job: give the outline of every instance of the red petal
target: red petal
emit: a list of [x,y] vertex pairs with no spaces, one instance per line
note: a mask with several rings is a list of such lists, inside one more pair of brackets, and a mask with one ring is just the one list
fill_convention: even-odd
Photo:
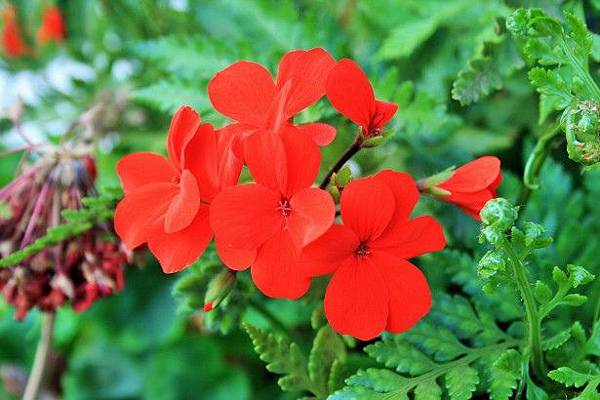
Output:
[[192,107],[188,106],[182,106],[177,111],[172,118],[168,135],[168,152],[169,158],[173,164],[179,168],[182,167],[184,154],[183,153],[188,142],[193,138],[200,123],[200,117]]
[[497,157],[489,156],[483,156],[458,168],[449,179],[438,186],[443,189],[453,192],[476,192],[487,188],[496,182],[501,172],[501,162]]
[[200,207],[200,196],[197,182],[194,176],[187,170],[183,170],[179,185],[180,189],[179,193],[172,199],[165,216],[165,222],[164,229],[166,233],[173,233],[181,230],[188,226],[194,219]]
[[234,120],[258,126],[264,124],[267,113],[276,95],[276,90],[270,73],[262,66],[256,63],[245,61],[239,61],[226,68],[215,75],[208,84],[208,93],[211,101],[216,110]]
[[330,144],[335,139],[336,135],[336,129],[330,125],[323,123],[309,123],[305,124],[297,125],[295,127],[299,130],[301,134],[307,135],[319,146],[325,146]]
[[329,73],[335,64],[335,60],[324,50],[320,48],[316,48],[307,51],[301,50],[297,50],[286,53],[280,62],[276,86],[278,90],[282,90],[285,85],[289,85],[287,96],[283,99],[286,103],[284,109],[284,119],[288,119],[297,113],[319,100],[325,93],[325,83]]
[[387,102],[375,100],[375,111],[373,117],[372,125],[377,128],[381,128],[388,123],[398,110],[398,105],[394,103]]
[[[227,186],[234,185],[238,182],[243,166],[243,148],[239,145],[241,138],[239,134],[240,130],[225,127],[217,131],[217,155],[218,161],[217,172],[219,180],[219,190]],[[238,146],[238,151],[235,150]]]
[[277,234],[267,241],[259,250],[257,257],[251,268],[251,272],[252,278],[256,286],[267,296],[275,298],[281,298],[296,299],[305,294],[310,285],[311,279],[305,275],[299,265],[299,261],[300,249],[295,246],[288,232],[280,230]]
[[215,196],[219,189],[219,185],[217,151],[217,136],[211,124],[200,124],[196,133],[186,146],[185,153],[185,161],[183,167],[191,172],[197,181],[200,197],[205,200],[209,201]]
[[117,172],[120,178],[123,188],[125,194],[140,188],[145,185],[153,183],[164,182],[171,182],[176,178],[177,172],[171,163],[163,157],[155,153],[141,152],[127,155],[120,159],[116,166]]
[[192,223],[184,229],[174,233],[167,233],[162,229],[153,229],[148,240],[148,246],[151,251],[156,257],[165,273],[172,273],[177,272],[187,267],[196,261],[204,251],[212,239],[213,233],[208,222],[209,211],[208,206],[202,205],[198,211]]
[[334,272],[347,258],[352,257],[354,252],[360,244],[360,241],[354,232],[344,225],[334,224],[328,231],[316,240],[303,248],[301,260],[302,266],[308,276],[314,276],[325,275]]
[[222,245],[220,241],[216,239],[216,249],[219,256],[223,263],[233,270],[239,271],[247,269],[252,264],[256,258],[257,250],[255,249],[244,249],[236,248],[230,245]]
[[244,143],[244,157],[250,173],[256,182],[277,191],[283,192],[286,185],[287,168],[286,151],[281,137],[269,131],[260,131],[247,138]]
[[223,246],[230,246],[243,249],[256,249],[281,229],[282,221],[281,213],[277,209],[280,199],[279,194],[260,184],[248,184],[246,185],[233,186],[226,188],[215,197],[210,208],[210,222],[217,238]]
[[388,317],[388,304],[390,296],[387,286],[376,266],[368,257],[361,258],[349,257],[334,274],[327,288],[324,303],[325,313],[330,324],[335,331],[341,334],[347,334],[362,340],[369,340],[375,338],[384,330]]
[[442,226],[436,219],[430,216],[423,216],[401,223],[395,224],[393,228],[388,230],[378,239],[370,244],[371,249],[384,251],[386,254],[390,254],[401,259],[409,259],[423,254],[442,250],[445,246],[445,239]]
[[[409,175],[405,173],[401,173],[390,170],[383,170],[372,178],[387,186],[392,192],[395,198],[395,210],[393,218],[393,222],[397,223],[407,220],[419,199],[419,192],[416,181]],[[392,227],[389,225],[388,229]]]
[[283,130],[280,135],[285,147],[285,155],[287,175],[286,180],[286,187],[284,194],[289,197],[301,190],[308,188],[313,184],[318,174],[321,158],[320,148],[309,138],[300,134],[294,129],[287,128]]
[[162,218],[166,212],[172,199],[176,196],[179,191],[178,185],[171,183],[154,183],[145,186],[135,191],[128,193],[119,203],[116,208],[114,220],[116,232],[127,247],[131,250],[147,241],[149,230],[154,228],[158,224],[164,222]]
[[287,220],[287,227],[294,242],[298,247],[302,247],[316,239],[328,230],[332,224],[335,217],[335,205],[331,196],[323,190],[316,188],[308,188],[297,193],[290,199],[291,213]]
[[360,67],[353,61],[349,59],[341,59],[331,71],[327,80],[326,87],[327,96],[334,108],[358,125],[368,129],[371,121],[371,117],[375,108],[375,100],[372,87],[367,77]]
[[455,192],[446,197],[442,198],[444,201],[456,204],[464,211],[475,219],[479,221],[481,220],[479,214],[481,210],[490,199],[496,197],[495,192],[488,190],[483,190],[475,193],[465,193]]
[[428,283],[422,272],[414,265],[406,261],[392,258],[374,253],[373,259],[384,280],[390,294],[389,311],[386,330],[392,333],[400,333],[409,329],[428,313],[431,307],[431,295]]
[[350,227],[358,236],[361,241],[373,240],[380,236],[390,222],[395,210],[395,200],[392,191],[378,180],[371,178],[363,178],[351,181],[346,187],[342,193],[341,200],[341,213],[344,224]]

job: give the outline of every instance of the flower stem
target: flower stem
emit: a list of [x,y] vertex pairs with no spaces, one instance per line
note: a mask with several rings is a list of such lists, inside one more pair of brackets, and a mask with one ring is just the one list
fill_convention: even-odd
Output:
[[537,190],[540,186],[538,180],[540,172],[550,152],[552,143],[554,138],[561,133],[560,125],[556,123],[549,131],[539,138],[534,149],[530,155],[526,163],[523,176],[524,185],[517,201],[517,205],[524,205],[528,200],[532,190]]
[[544,382],[547,379],[543,360],[541,331],[541,319],[536,305],[534,296],[529,283],[525,269],[523,264],[506,238],[502,239],[502,245],[510,260],[517,285],[524,304],[528,331],[528,347],[530,348],[532,361],[532,368],[537,377]]
[[361,148],[362,140],[362,136],[358,135],[356,139],[352,145],[346,149],[346,150],[337,161],[324,178],[319,187],[322,189],[326,189],[333,174],[338,172],[342,168],[346,162],[352,158]]
[[269,321],[272,326],[277,329],[283,333],[291,340],[297,344],[302,346],[302,341],[300,337],[287,327],[283,323],[279,318],[270,311],[262,304],[254,299],[250,298],[247,303],[247,304],[264,318]]
[[54,326],[55,315],[53,313],[43,314],[42,321],[41,334],[36,351],[33,365],[23,396],[22,400],[38,400],[40,391],[45,375],[49,353],[51,349]]

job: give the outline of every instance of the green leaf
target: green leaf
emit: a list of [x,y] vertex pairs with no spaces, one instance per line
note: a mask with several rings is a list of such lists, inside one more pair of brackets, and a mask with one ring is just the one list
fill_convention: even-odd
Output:
[[558,69],[554,70],[535,67],[530,70],[528,75],[531,83],[540,94],[540,114],[539,123],[543,122],[551,112],[564,109],[573,101],[572,88],[561,75]]
[[360,386],[372,389],[377,392],[383,392],[402,391],[406,385],[407,379],[389,370],[370,368],[366,370],[359,370],[357,373],[346,380],[347,384],[356,386]]
[[162,80],[154,84],[135,90],[132,95],[133,99],[143,104],[156,110],[171,114],[173,114],[177,109],[183,105],[189,105],[195,108],[201,114],[211,110],[210,104],[206,96],[203,95],[199,88],[193,85],[181,82],[168,80]]
[[333,331],[329,325],[325,325],[319,329],[315,337],[308,361],[308,370],[309,376],[316,388],[320,389],[320,393],[325,394],[329,393],[329,382],[332,371],[333,365],[336,361],[342,364],[346,358],[346,348],[344,343],[338,334]]
[[490,379],[488,391],[492,400],[504,400],[509,398],[517,387],[517,381],[519,377],[521,356],[517,351],[511,349],[504,352],[500,356],[492,365],[490,372]]
[[445,328],[436,326],[425,321],[422,321],[405,334],[403,335],[404,339],[413,344],[429,355],[433,356],[436,361],[448,361],[466,353],[468,350],[456,337],[454,333]]
[[266,369],[274,374],[284,375],[278,381],[279,386],[285,391],[300,391],[304,390],[313,391],[312,384],[306,370],[306,358],[302,353],[298,345],[282,337],[278,337],[252,325],[245,323],[243,327],[251,338],[254,348],[260,359],[267,363]]
[[551,379],[560,383],[567,387],[580,387],[584,385],[593,378],[591,375],[578,372],[568,367],[561,367],[557,369],[549,372],[548,375]]
[[452,91],[452,98],[459,101],[463,105],[473,104],[489,94],[494,90],[498,90],[502,88],[504,79],[518,69],[523,67],[524,63],[512,41],[507,39],[506,34],[495,36],[493,41],[484,42],[480,53],[470,60],[465,68],[460,72],[453,84]]
[[418,375],[430,371],[438,365],[430,359],[424,354],[399,336],[395,336],[393,339],[380,341],[370,345],[365,348],[365,352],[370,356],[387,367],[394,368],[397,372],[408,373],[411,375]]
[[430,381],[417,385],[414,391],[414,396],[415,400],[437,400],[441,399],[442,395],[442,390],[438,384],[434,381]]
[[[446,2],[446,1],[425,0],[423,6],[424,9],[420,15],[416,15],[414,12],[407,12],[409,18],[397,27],[391,30],[390,34],[384,41],[378,52],[378,56],[384,59],[391,59],[408,57],[414,52],[416,48],[430,38],[439,27],[458,13],[469,3],[463,0]],[[430,9],[435,9],[434,13],[427,12]]]
[[581,285],[585,285],[594,281],[595,276],[589,272],[583,267],[576,265],[572,264],[568,264],[567,269],[571,281],[571,285],[574,289]]
[[450,370],[445,377],[445,385],[451,400],[467,400],[471,398],[479,382],[479,376],[477,370],[468,366],[462,366]]

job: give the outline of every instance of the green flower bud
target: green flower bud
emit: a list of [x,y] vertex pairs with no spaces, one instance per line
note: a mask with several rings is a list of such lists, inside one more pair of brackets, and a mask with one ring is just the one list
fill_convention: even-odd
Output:
[[208,312],[214,309],[230,292],[233,288],[236,282],[236,273],[226,268],[222,271],[213,277],[208,286],[205,296],[204,312]]
[[327,186],[327,190],[332,197],[335,203],[338,203],[340,198],[340,191],[336,185],[332,184],[331,184]]
[[361,147],[366,148],[373,148],[378,146],[384,143],[386,139],[383,136],[379,135],[377,136],[371,137],[367,139],[362,142]]
[[348,166],[344,166],[344,167],[340,169],[338,173],[335,176],[335,181],[334,179],[335,184],[339,187],[343,187],[347,185],[352,179],[352,174],[351,170]]

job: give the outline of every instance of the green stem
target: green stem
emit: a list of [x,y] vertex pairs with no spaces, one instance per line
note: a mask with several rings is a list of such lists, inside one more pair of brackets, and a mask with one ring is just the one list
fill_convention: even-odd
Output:
[[302,340],[296,333],[291,330],[274,314],[269,310],[262,304],[254,299],[250,298],[246,304],[253,309],[269,322],[272,326],[280,331],[284,334],[291,340],[301,346],[302,346]]
[[526,163],[523,176],[524,187],[519,195],[517,202],[518,205],[524,205],[528,200],[532,190],[537,190],[540,186],[538,180],[540,172],[550,152],[553,139],[561,133],[560,125],[556,123],[549,131],[539,138],[534,149],[530,155]]
[[545,381],[547,380],[543,359],[541,329],[541,319],[536,304],[535,299],[528,280],[524,265],[515,252],[508,240],[505,237],[502,241],[502,246],[509,258],[512,266],[514,276],[525,307],[526,320],[528,328],[528,346],[531,352],[532,364],[533,371],[540,380]]
[[359,134],[354,142],[341,156],[334,165],[328,172],[320,184],[320,188],[323,189],[327,188],[332,175],[340,170],[348,160],[349,160],[361,149],[362,139],[362,135]]
[[41,334],[37,348],[32,369],[27,382],[22,400],[34,400],[39,399],[41,390],[47,370],[49,355],[51,351],[54,326],[55,314],[43,314],[42,319],[42,327]]

